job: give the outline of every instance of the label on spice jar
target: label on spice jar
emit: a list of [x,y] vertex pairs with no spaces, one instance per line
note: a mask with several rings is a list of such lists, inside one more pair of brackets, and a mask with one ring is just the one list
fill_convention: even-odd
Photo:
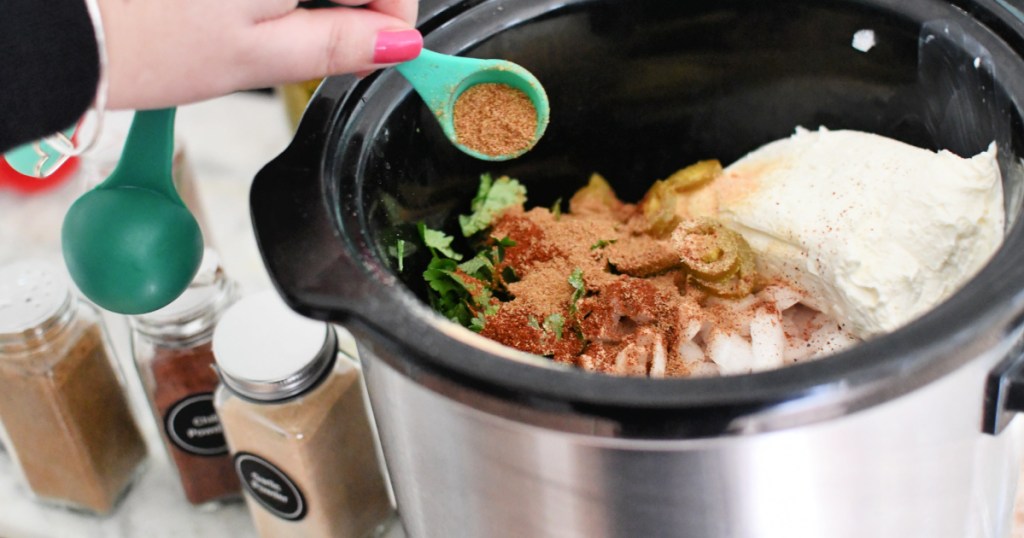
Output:
[[213,404],[213,393],[200,393],[183,398],[170,407],[165,417],[164,422],[167,435],[174,445],[187,453],[202,456],[219,456],[227,453],[228,449],[222,426]]
[[269,512],[280,518],[293,521],[301,520],[306,514],[306,506],[304,498],[300,490],[286,474],[275,466],[261,457],[245,452],[238,452],[234,458],[235,468],[246,492]]

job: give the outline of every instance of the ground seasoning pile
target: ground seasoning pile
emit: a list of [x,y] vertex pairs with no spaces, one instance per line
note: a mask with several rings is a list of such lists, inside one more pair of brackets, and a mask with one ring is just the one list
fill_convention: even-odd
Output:
[[486,155],[496,156],[516,153],[529,149],[533,143],[537,128],[537,111],[528,96],[522,91],[505,84],[493,83],[482,83],[468,88],[457,99],[454,106],[454,125],[458,142],[473,150]]
[[501,344],[595,372],[656,377],[738,373],[776,367],[830,351],[849,340],[835,336],[837,326],[824,316],[799,304],[801,293],[782,281],[767,282],[757,276],[754,254],[741,235],[724,227],[712,217],[688,211],[694,191],[722,172],[719,163],[707,160],[656,183],[637,205],[621,202],[604,179],[597,175],[571,198],[567,214],[556,208],[524,208],[525,190],[513,179],[484,177],[471,215],[460,217],[464,235],[479,247],[476,256],[468,259],[450,249],[453,238],[421,227],[421,235],[434,256],[424,275],[430,285],[432,305],[444,315]]

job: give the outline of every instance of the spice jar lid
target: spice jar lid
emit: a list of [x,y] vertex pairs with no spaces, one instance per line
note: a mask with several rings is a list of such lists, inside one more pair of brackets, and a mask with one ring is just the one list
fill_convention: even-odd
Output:
[[66,274],[60,272],[54,264],[40,260],[27,260],[12,263],[0,268],[0,334],[12,334],[21,333],[37,327],[66,309],[72,299],[69,283]]
[[300,395],[315,385],[326,373],[337,359],[337,336],[329,324],[304,317],[291,310],[272,289],[243,298],[228,308],[214,330],[213,347],[216,367],[225,386],[237,394],[250,399],[269,402],[283,400]]
[[223,271],[220,257],[216,251],[210,248],[206,248],[199,268],[195,277],[183,293],[176,299],[165,307],[149,313],[130,317],[132,324],[136,330],[154,336],[185,339],[197,336],[207,335],[224,310],[235,298],[235,284]]

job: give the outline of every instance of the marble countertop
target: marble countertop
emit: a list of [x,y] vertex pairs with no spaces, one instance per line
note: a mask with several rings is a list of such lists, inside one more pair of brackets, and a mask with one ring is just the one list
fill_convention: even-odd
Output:
[[[244,93],[179,108],[176,125],[178,142],[194,177],[207,241],[219,251],[226,271],[237,280],[244,292],[258,291],[269,286],[250,225],[248,202],[249,185],[258,170],[287,146],[292,134],[283,105],[277,98],[266,94]],[[29,500],[17,484],[11,463],[0,451],[0,536],[7,538],[33,538],[73,536],[77,538],[157,538],[256,537],[245,504],[238,503],[205,512],[191,507],[184,499],[148,409],[138,379],[127,374],[127,389],[150,449],[149,465],[117,511],[107,518],[95,518],[37,504]],[[0,264],[29,257],[43,258],[59,263],[59,229],[66,207],[119,156],[121,144],[131,119],[131,113],[108,114],[101,142],[84,163],[76,178],[44,195],[22,196],[0,189]],[[127,373],[132,373],[127,326],[122,316],[106,314],[106,322],[117,355]],[[1024,491],[1018,495],[1013,538],[1024,538]],[[405,536],[399,524],[388,535],[394,538]]]
[[[250,225],[248,202],[249,185],[258,170],[287,146],[292,134],[284,107],[277,98],[266,94],[244,93],[179,108],[176,120],[176,140],[194,177],[206,241],[219,251],[226,271],[238,282],[243,292],[256,292],[269,286]],[[149,449],[149,460],[139,478],[112,516],[98,518],[37,504],[19,487],[11,461],[0,451],[0,536],[7,538],[68,537],[85,538],[155,538],[256,537],[245,503],[240,502],[205,511],[191,507],[185,500],[146,403],[141,385],[130,362],[130,341],[125,317],[107,313],[103,315],[118,359],[122,364],[129,396]],[[130,112],[107,113],[99,145],[84,156],[76,176],[52,190],[35,196],[20,196],[8,190],[0,190],[0,265],[18,259],[43,258],[61,265],[59,231],[66,207],[117,160],[132,116]]]

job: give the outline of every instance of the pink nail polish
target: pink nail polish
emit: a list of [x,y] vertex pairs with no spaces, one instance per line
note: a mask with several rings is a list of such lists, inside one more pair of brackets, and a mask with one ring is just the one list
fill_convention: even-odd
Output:
[[421,51],[423,42],[421,34],[414,29],[395,31],[383,31],[378,33],[375,45],[373,60],[374,64],[391,64],[404,62],[416,58]]

